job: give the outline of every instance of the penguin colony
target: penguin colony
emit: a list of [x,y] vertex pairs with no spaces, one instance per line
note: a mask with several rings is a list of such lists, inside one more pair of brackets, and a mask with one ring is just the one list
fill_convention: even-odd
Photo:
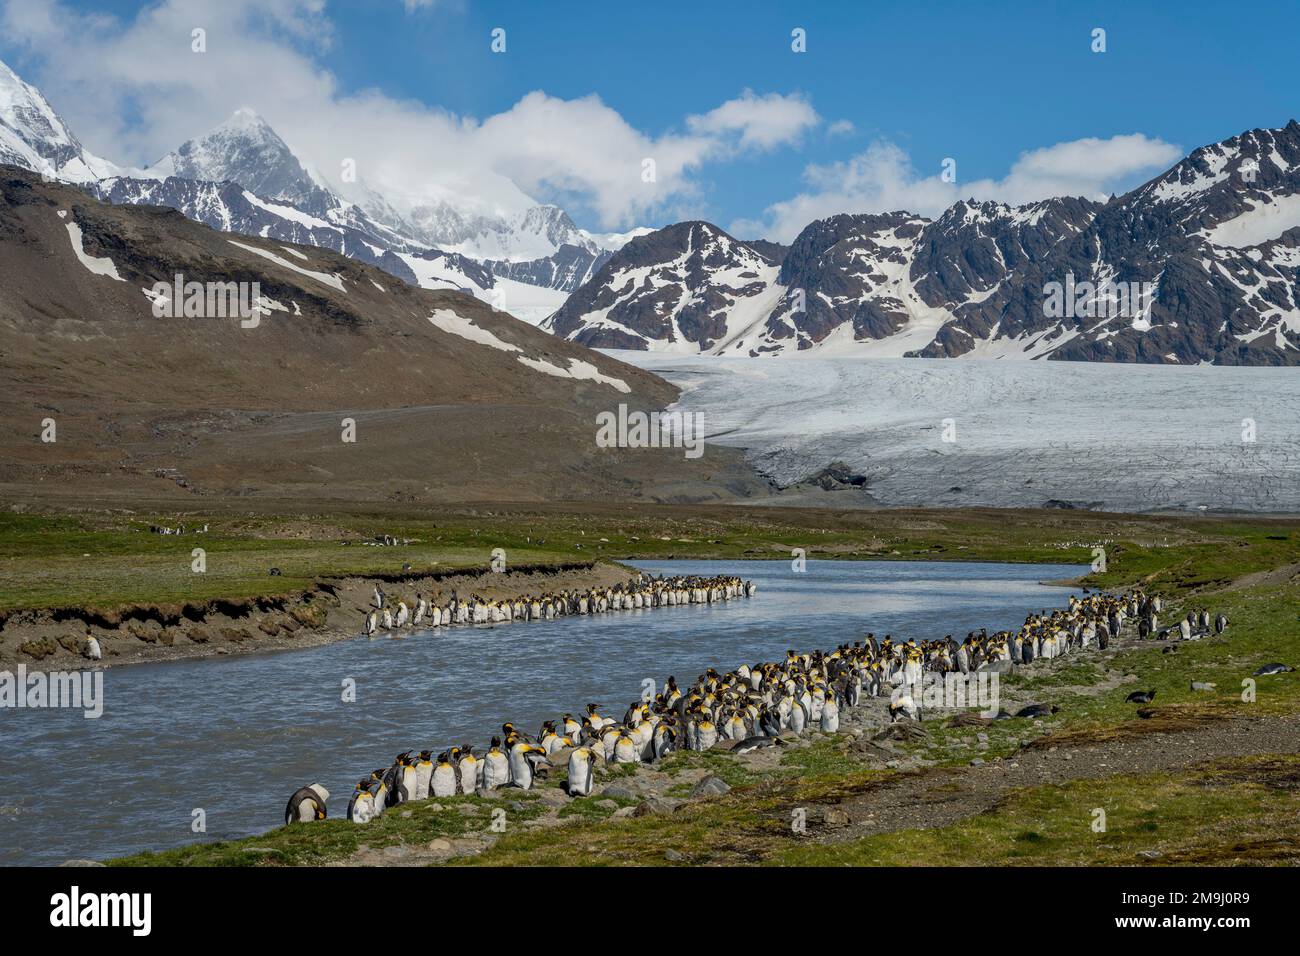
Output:
[[[782,662],[744,664],[725,674],[711,668],[683,689],[671,675],[654,699],[633,701],[619,721],[601,714],[599,704],[588,704],[580,718],[570,713],[545,721],[533,736],[506,722],[485,751],[467,743],[436,754],[431,750],[402,752],[388,768],[377,769],[356,784],[346,812],[349,820],[362,824],[400,803],[515,787],[530,789],[554,767],[566,766],[569,797],[592,795],[598,765],[659,761],[677,749],[706,751],[725,739],[735,742],[730,749],[738,754],[775,744],[779,734],[838,733],[841,713],[859,708],[867,698],[888,698],[889,721],[922,720],[921,708],[911,694],[925,674],[1007,672],[1014,666],[1095,648],[1106,649],[1135,618],[1148,634],[1158,623],[1160,600],[1135,589],[1117,596],[1095,593],[1069,599],[1068,608],[1028,615],[1018,631],[969,633],[960,644],[951,636],[931,641],[876,639],[874,635],[827,653],[819,650],[802,655],[790,650]],[[1032,704],[1016,716],[1041,717],[1056,709]],[[1197,639],[1210,625],[1207,611],[1195,612]],[[1220,634],[1228,624],[1221,614],[1212,625]],[[710,579],[729,582],[754,593],[735,579]]]
[[639,580],[610,587],[520,596],[512,599],[486,600],[474,595],[464,602],[453,592],[450,600],[441,605],[425,600],[422,594],[417,594],[413,608],[400,599],[394,605],[382,589],[375,587],[372,602],[374,606],[365,618],[364,633],[373,639],[381,632],[407,627],[432,628],[446,626],[502,623],[519,620],[548,620],[563,616],[608,613],[612,611],[724,602],[741,597],[752,597],[756,590],[754,583],[734,576],[653,578],[644,574]]

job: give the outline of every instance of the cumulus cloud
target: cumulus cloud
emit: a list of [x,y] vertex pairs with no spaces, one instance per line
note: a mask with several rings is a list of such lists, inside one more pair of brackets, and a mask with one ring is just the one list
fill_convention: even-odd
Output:
[[[242,107],[253,107],[320,176],[335,184],[344,159],[353,160],[364,184],[406,206],[432,200],[478,200],[484,212],[512,212],[535,197],[565,203],[595,219],[602,228],[622,228],[687,205],[699,194],[693,177],[704,164],[792,144],[821,121],[804,97],[747,91],[703,114],[684,117],[679,129],[652,135],[634,127],[596,95],[564,100],[535,90],[503,112],[483,118],[461,116],[421,102],[394,98],[377,89],[347,92],[312,57],[334,38],[323,0],[163,0],[126,19],[82,13],[55,0],[0,0],[0,34],[26,48],[42,66],[34,78],[91,150],[120,163],[147,166],[184,141],[207,132]],[[206,30],[206,54],[192,52],[190,35],[197,27]],[[405,0],[410,11],[431,5],[420,0]],[[654,178],[643,175],[647,160],[654,160]]]
[[838,213],[861,213],[906,210],[932,218],[960,199],[992,200],[1017,205],[1057,196],[1080,196],[1099,200],[1178,160],[1183,154],[1179,147],[1138,133],[1104,138],[1086,138],[1022,152],[1004,178],[962,182],[958,163],[956,182],[945,182],[940,168],[928,176],[918,171],[907,154],[895,144],[880,140],[847,161],[806,166],[803,176],[807,188],[790,199],[770,205],[761,219],[736,221],[730,230],[744,237],[763,236],[780,241],[791,241],[808,222]]
[[705,114],[687,117],[687,126],[695,134],[711,137],[732,133],[738,134],[740,147],[764,150],[796,142],[819,123],[819,117],[810,104],[798,95],[783,96],[777,93],[759,97],[747,88],[740,96],[727,102]]

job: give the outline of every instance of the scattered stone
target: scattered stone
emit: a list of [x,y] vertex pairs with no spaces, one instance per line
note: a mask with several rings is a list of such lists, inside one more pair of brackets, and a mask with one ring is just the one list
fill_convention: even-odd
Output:
[[601,796],[612,799],[636,799],[637,793],[629,787],[621,784],[612,784],[605,787],[601,792]]
[[978,757],[971,760],[969,766],[979,766],[984,765],[985,762],[983,758]]
[[672,813],[680,803],[674,800],[652,797],[637,805],[633,810],[632,816],[639,817]]
[[70,859],[58,865],[61,867],[105,867],[104,863],[88,859]]
[[1190,687],[1191,691],[1212,691],[1216,689],[1216,684],[1211,682],[1206,682],[1192,681]]
[[595,801],[594,806],[608,810],[617,810],[620,806],[612,799],[602,799]]
[[623,819],[630,818],[633,814],[636,808],[632,807],[623,807],[618,809],[611,815],[611,819]]
[[683,862],[687,858],[681,852],[671,848],[665,851],[664,856],[665,860],[672,862]]
[[1146,859],[1157,859],[1162,857],[1163,855],[1160,851],[1150,850],[1144,850],[1137,853],[1138,856]]
[[697,798],[723,795],[731,790],[731,786],[718,776],[708,776],[702,780],[693,788],[692,796]]
[[429,850],[437,852],[447,852],[452,849],[452,845],[448,840],[441,838],[436,838],[427,845]]

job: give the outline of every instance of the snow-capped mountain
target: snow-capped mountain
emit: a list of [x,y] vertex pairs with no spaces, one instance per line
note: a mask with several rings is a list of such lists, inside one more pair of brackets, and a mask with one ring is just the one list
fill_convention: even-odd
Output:
[[0,63],[0,161],[81,185],[97,197],[115,203],[164,205],[216,229],[324,247],[378,266],[409,283],[467,291],[537,322],[556,310],[568,292],[590,279],[611,253],[633,235],[598,236],[582,231],[560,208],[535,202],[502,177],[486,172],[498,193],[508,198],[507,208],[488,207],[471,195],[453,201],[387,197],[363,183],[332,184],[307,167],[266,121],[251,109],[241,109],[219,127],[176,148],[146,170],[123,169],[86,151],[40,92]]
[[[814,350],[830,355],[1069,359],[1187,364],[1191,363],[1300,365],[1300,125],[1293,121],[1283,128],[1254,130],[1196,151],[1159,177],[1108,203],[1061,197],[1017,207],[991,202],[960,201],[933,221],[903,212],[880,215],[840,215],[809,224],[783,254],[766,244],[741,242],[707,223],[682,223],[628,243],[546,323],[553,332],[589,345],[682,352],[755,355]],[[756,255],[769,265],[737,272]]]
[[0,163],[20,166],[50,177],[77,183],[82,183],[123,172],[118,167],[86,150],[37,89],[24,82],[4,63],[0,60]]
[[542,327],[590,347],[645,349],[652,347],[687,352],[725,349],[758,318],[773,308],[780,289],[775,284],[781,267],[767,255],[706,222],[683,222],[630,240],[603,265],[592,281],[577,290]]

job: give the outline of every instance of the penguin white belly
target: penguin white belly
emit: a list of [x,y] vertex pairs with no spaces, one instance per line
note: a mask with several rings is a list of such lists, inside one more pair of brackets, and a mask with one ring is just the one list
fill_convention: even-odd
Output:
[[431,795],[435,797],[450,797],[456,795],[457,781],[455,770],[450,764],[442,763],[433,771],[431,783]]
[[416,768],[416,778],[414,799],[419,800],[425,799],[429,796],[430,788],[430,783],[434,768],[431,761],[421,761]]
[[510,782],[510,761],[506,760],[506,755],[499,750],[495,750],[484,757],[484,790],[495,790],[499,787],[503,787]]
[[570,755],[568,762],[568,792],[571,797],[586,796],[591,794],[593,787],[592,757],[590,751],[585,748],[577,748]]
[[468,757],[461,761],[458,769],[461,791],[466,794],[471,794],[475,793],[478,783],[480,761],[476,758]]
[[823,706],[820,718],[820,728],[823,733],[834,733],[838,732],[839,726],[839,716],[838,705],[833,700],[827,700]]

